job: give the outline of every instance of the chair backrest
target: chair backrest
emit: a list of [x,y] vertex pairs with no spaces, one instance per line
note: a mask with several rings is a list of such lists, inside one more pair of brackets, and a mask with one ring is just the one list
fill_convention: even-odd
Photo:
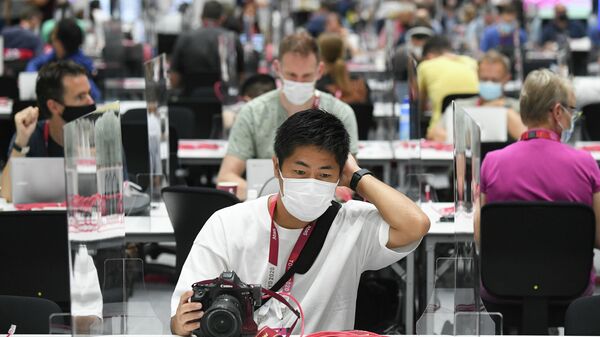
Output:
[[453,100],[469,98],[480,95],[478,94],[480,93],[460,93],[456,94],[451,94],[444,97],[442,101],[442,110],[440,111],[444,112],[449,105],[450,105]]
[[0,277],[0,295],[9,295],[31,297],[41,297],[52,301],[60,305],[64,311],[68,311],[70,306],[69,246],[68,235],[68,228],[66,211],[8,211],[0,212],[0,237],[6,239],[0,246],[0,265],[3,277]]
[[592,336],[600,336],[600,321],[599,317],[600,309],[600,296],[592,296],[590,297],[584,297],[574,300],[568,307],[565,317],[565,335]]
[[62,313],[61,309],[55,302],[42,298],[18,296],[0,295],[0,326],[4,329],[8,329],[11,324],[16,324],[18,334],[49,334],[50,330],[50,316],[53,314]]
[[165,53],[168,57],[172,54],[174,47],[179,36],[178,34],[158,33],[157,36],[157,54],[160,54]]
[[140,185],[145,189],[148,185],[149,181],[148,181],[150,170],[148,130],[147,123],[139,122],[124,122],[121,123],[122,142],[125,155],[125,160],[127,167],[128,179],[133,182]]
[[350,105],[354,112],[357,120],[358,132],[359,140],[367,140],[369,131],[374,125],[373,112],[374,106],[370,103],[354,103]]
[[487,204],[481,210],[480,240],[481,250],[481,281],[486,290],[493,295],[506,298],[545,298],[549,300],[569,299],[579,296],[588,285],[590,271],[592,266],[595,231],[595,219],[593,210],[587,205],[562,202],[509,202]]
[[600,102],[597,103],[589,104],[582,108],[583,118],[583,137],[585,140],[600,141]]
[[230,193],[212,188],[179,186],[170,186],[162,189],[162,196],[164,201],[174,230],[176,245],[176,266],[177,278],[179,275],[182,267],[196,237],[205,223],[212,214],[220,209],[234,205],[240,202],[236,196]]
[[[222,128],[221,125],[222,103],[215,99],[178,98],[169,102],[169,111],[173,110],[174,112],[170,119],[177,120],[176,124],[180,124],[189,116],[193,116],[193,120],[186,122],[189,124],[193,125],[193,139],[206,139],[215,138]],[[182,108],[186,109],[192,112],[191,115],[188,113],[181,115],[183,112]],[[183,134],[185,132],[180,132],[183,133],[179,135],[180,139],[184,139]]]
[[17,79],[14,77],[4,76],[0,76],[0,97],[7,97],[13,100],[19,100],[19,88],[17,83]]

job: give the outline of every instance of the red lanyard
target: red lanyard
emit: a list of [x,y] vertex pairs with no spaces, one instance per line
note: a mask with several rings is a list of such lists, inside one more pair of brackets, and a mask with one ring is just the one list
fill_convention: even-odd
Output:
[[43,133],[43,137],[45,142],[46,148],[46,150],[48,150],[49,134],[49,120],[46,120],[44,124]]
[[543,129],[531,129],[533,130],[528,130],[521,135],[520,140],[527,141],[525,140],[536,139],[547,139],[555,141],[560,141],[560,140],[559,136],[555,133],[551,131]]
[[[271,219],[271,230],[269,252],[269,270],[267,282],[267,288],[271,288],[275,282],[275,271],[278,264],[278,260],[279,238],[277,229],[274,223],[274,214],[278,198],[278,195],[274,195],[269,201],[269,212]],[[311,234],[315,226],[315,222],[311,222],[304,228],[292,250],[286,265],[286,271],[290,269],[297,259]],[[283,287],[283,292],[290,293],[293,286],[293,275],[285,284]]]

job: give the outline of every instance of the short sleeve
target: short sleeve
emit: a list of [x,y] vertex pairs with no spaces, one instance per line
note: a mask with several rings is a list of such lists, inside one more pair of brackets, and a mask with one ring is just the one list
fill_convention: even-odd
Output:
[[490,168],[492,159],[493,160],[489,153],[484,160],[481,167],[480,176],[480,192],[486,194],[488,193],[489,180]]
[[171,317],[176,314],[177,309],[181,295],[186,291],[191,289],[192,284],[199,281],[207,280],[216,278],[225,270],[230,270],[228,261],[227,246],[222,220],[217,212],[207,220],[194,242],[187,258],[182,268],[180,276],[171,299]]
[[390,249],[386,246],[389,239],[389,235],[390,227],[383,219],[374,205],[364,202],[350,201],[346,207],[351,207],[353,213],[357,212],[354,216],[359,223],[357,225],[361,226],[361,232],[358,244],[362,254],[362,262],[361,260],[362,271],[369,270],[379,270],[394,263],[408,255],[420,244],[420,239],[405,246],[394,249]]
[[600,192],[600,169],[597,162],[596,161],[590,154],[587,154],[589,159],[588,158],[589,172],[589,177],[592,189],[592,193],[595,193]]
[[352,108],[348,105],[342,102],[338,103],[339,108],[337,116],[343,123],[349,135],[350,141],[350,152],[355,156],[358,152],[358,130],[356,118],[355,114]]
[[232,155],[242,160],[254,158],[258,155],[254,145],[252,118],[253,110],[251,105],[246,104],[240,111],[232,127],[228,142],[227,154]]
[[427,90],[426,85],[426,77],[427,73],[426,68],[427,62],[425,62],[418,65],[417,69],[418,87],[420,91],[422,91]]

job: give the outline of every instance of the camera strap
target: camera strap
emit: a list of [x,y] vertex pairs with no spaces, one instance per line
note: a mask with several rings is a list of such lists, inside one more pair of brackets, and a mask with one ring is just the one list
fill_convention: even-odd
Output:
[[[275,284],[269,288],[272,292],[278,292],[296,273],[301,274],[305,274],[310,269],[321,250],[333,221],[341,207],[340,203],[332,201],[330,207],[315,222],[310,224],[311,227],[306,240],[302,245],[301,249],[298,253],[297,257],[288,261],[288,266],[291,262],[291,265]],[[291,292],[291,285],[288,289],[284,289],[285,292]],[[273,201],[277,201],[276,196]],[[305,234],[303,230],[301,236]]]

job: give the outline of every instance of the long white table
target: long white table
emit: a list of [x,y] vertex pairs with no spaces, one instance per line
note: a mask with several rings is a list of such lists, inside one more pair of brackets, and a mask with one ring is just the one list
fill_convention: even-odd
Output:
[[[396,162],[405,165],[412,161],[421,161],[429,165],[441,165],[446,166],[451,164],[453,156],[452,147],[444,144],[426,141],[395,141],[376,140],[372,141],[359,141],[358,148],[357,159],[361,165],[368,166],[379,166],[383,167],[383,181],[387,183],[391,182],[392,163]],[[185,139],[179,141],[177,157],[178,156],[180,164],[187,165],[219,165],[227,150],[227,140],[200,139],[194,140]]]

